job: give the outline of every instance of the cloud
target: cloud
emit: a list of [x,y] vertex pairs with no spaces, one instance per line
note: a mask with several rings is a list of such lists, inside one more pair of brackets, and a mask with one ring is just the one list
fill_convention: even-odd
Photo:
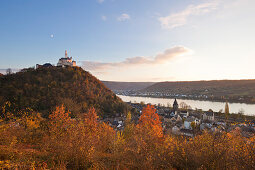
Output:
[[170,14],[169,16],[163,17],[159,17],[158,20],[160,21],[162,29],[171,29],[182,26],[186,24],[187,24],[188,18],[191,16],[195,16],[202,15],[206,13],[208,13],[216,9],[217,9],[218,6],[220,2],[219,0],[213,0],[209,2],[196,5],[190,5],[185,9],[182,11],[175,13]]
[[104,21],[108,20],[107,19],[107,18],[104,14],[102,17],[101,15],[101,19]]
[[105,0],[97,0],[98,3],[102,4]]
[[119,21],[125,21],[130,20],[130,16],[128,14],[124,13],[120,15],[117,19]]
[[126,58],[124,61],[120,62],[105,63],[101,62],[87,61],[83,61],[82,64],[82,68],[83,66],[86,70],[93,71],[99,72],[97,71],[103,72],[106,70],[108,70],[116,68],[125,68],[134,66],[138,66],[147,65],[147,66],[158,65],[166,63],[177,57],[185,55],[192,53],[192,50],[182,46],[176,46],[165,50],[164,52],[159,54],[154,57],[151,58],[142,56],[134,57],[130,58]]

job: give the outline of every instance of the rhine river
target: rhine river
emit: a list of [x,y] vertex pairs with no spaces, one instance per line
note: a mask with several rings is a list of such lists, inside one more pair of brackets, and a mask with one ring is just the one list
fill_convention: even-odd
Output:
[[[184,102],[192,107],[192,109],[201,109],[205,111],[207,111],[210,109],[211,109],[216,112],[217,112],[222,109],[224,113],[225,105],[225,103],[223,102],[206,101],[194,100],[181,99],[177,99],[178,103]],[[144,97],[126,96],[120,95],[116,95],[119,97],[125,102],[135,102],[139,103],[141,102],[154,104],[158,104],[160,103],[161,105],[168,106],[170,103],[171,107],[175,99],[158,98]],[[245,115],[255,115],[255,104],[234,103],[233,103],[229,103],[230,113],[238,113],[240,109],[243,109]]]

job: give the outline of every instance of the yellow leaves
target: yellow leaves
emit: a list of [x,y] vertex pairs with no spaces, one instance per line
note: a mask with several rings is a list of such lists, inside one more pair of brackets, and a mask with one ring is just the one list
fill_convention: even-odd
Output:
[[122,146],[124,147],[125,141],[123,134],[119,132],[118,131],[116,137],[115,141],[115,145]]
[[40,123],[42,120],[42,119],[39,113],[35,113],[33,112],[27,115],[23,115],[23,117],[17,121],[19,122],[25,126],[26,128],[31,129],[35,129],[39,128],[40,124]]
[[129,124],[131,123],[132,116],[131,118],[131,113],[130,110],[127,114],[126,118],[126,122],[124,123]]
[[39,125],[36,121],[31,119],[27,119],[26,122],[26,123],[28,127],[28,128],[32,129],[35,128],[35,129],[39,127]]
[[5,102],[2,108],[2,113],[5,113],[6,112],[6,108],[11,106],[11,104],[8,100],[7,102]]
[[0,169],[15,169],[13,168],[17,167],[17,165],[9,160],[2,160],[4,161],[0,161]]

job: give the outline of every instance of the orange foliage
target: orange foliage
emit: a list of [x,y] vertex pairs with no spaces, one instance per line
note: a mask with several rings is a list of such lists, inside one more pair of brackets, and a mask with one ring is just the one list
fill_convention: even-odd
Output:
[[133,124],[131,120],[131,115],[127,116],[124,131],[116,131],[108,125],[99,121],[95,109],[92,108],[80,118],[71,118],[68,111],[62,106],[56,108],[49,117],[49,120],[44,120],[34,113],[24,113],[24,116],[19,118],[11,117],[7,121],[2,119],[0,122],[0,168],[11,169],[22,169],[26,168],[49,169],[255,169],[255,136],[248,138],[242,136],[242,130],[238,128],[231,132],[213,133],[205,132],[201,135],[190,138],[163,134],[160,120],[153,106],[147,105],[144,109],[137,125]]
[[52,124],[56,125],[57,124],[65,124],[70,123],[70,118],[69,116],[70,112],[66,112],[65,109],[65,108],[63,105],[59,107],[58,105],[55,110],[56,111],[52,111],[54,112],[50,115],[49,114],[49,119],[50,119]]
[[143,131],[147,131],[148,133],[149,134],[158,137],[163,137],[163,133],[162,129],[161,122],[157,113],[156,114],[156,109],[151,105],[147,105],[147,106],[143,108],[141,118],[140,116],[139,125],[138,123],[137,128]]

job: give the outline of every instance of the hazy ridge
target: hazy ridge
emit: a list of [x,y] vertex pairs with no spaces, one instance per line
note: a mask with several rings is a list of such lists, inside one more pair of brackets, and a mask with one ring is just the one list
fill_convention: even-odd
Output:
[[102,81],[109,89],[114,90],[141,90],[152,85],[156,83],[157,82],[124,82],[108,81]]

